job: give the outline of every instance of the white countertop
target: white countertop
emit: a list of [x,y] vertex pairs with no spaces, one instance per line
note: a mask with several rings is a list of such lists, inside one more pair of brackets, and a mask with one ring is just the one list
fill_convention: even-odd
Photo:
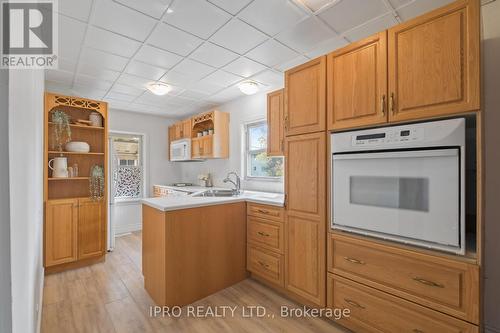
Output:
[[[278,193],[274,193],[243,190],[241,195],[229,197],[195,197],[191,195],[168,195],[164,197],[148,198],[142,200],[142,203],[162,211],[168,211],[191,208],[245,201],[283,207],[284,205],[284,194]],[[186,192],[196,192],[192,189],[208,190],[209,188],[195,186],[181,187]],[[164,186],[178,191],[179,188],[171,186]],[[210,188],[211,189],[220,189],[218,188]]]

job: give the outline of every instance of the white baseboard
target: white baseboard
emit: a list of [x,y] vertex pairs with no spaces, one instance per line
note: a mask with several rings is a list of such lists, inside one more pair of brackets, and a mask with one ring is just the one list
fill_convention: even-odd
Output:
[[128,233],[135,231],[142,230],[142,223],[136,223],[134,224],[120,225],[114,227],[115,235],[118,235]]
[[44,268],[42,265],[41,272],[41,276],[39,280],[39,291],[38,304],[34,305],[38,307],[37,318],[36,317],[37,322],[36,331],[38,333],[41,331],[41,325],[42,317],[43,305],[44,285]]

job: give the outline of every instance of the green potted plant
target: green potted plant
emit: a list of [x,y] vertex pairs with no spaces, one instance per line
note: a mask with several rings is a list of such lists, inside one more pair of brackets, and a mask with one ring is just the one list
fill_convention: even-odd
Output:
[[103,167],[98,165],[92,165],[90,172],[90,177],[89,181],[90,187],[90,196],[92,200],[97,201],[102,199],[104,195],[105,184],[105,180],[104,171]]
[[71,139],[70,116],[61,110],[56,110],[51,113],[51,119],[54,124],[54,138],[57,150],[59,151],[63,151],[63,145],[72,140]]

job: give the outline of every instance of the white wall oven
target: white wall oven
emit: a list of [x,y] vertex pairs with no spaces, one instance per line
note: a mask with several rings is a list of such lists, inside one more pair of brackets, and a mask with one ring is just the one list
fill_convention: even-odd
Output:
[[331,134],[332,180],[331,186],[332,194],[332,228],[459,254],[465,254],[465,118],[454,119]]

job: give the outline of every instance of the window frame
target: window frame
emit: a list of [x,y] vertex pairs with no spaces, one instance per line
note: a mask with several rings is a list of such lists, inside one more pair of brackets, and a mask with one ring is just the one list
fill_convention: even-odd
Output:
[[[146,177],[147,177],[146,172],[145,144],[146,140],[145,134],[140,133],[122,132],[110,132],[109,139],[111,143],[110,152],[110,158],[114,158],[114,151],[112,146],[115,138],[126,137],[134,138],[138,138],[138,151],[139,159],[137,160],[138,164],[137,166],[133,165],[120,165],[120,159],[117,160],[115,166],[117,169],[121,168],[140,167],[141,169],[140,196],[136,197],[114,197],[113,191],[109,191],[110,200],[115,203],[128,202],[139,202],[147,196]],[[113,161],[110,161],[110,172],[111,176],[110,178],[110,182],[114,182],[114,178],[113,171],[112,167]]]
[[[260,153],[264,152],[267,153],[267,140],[266,143],[266,148],[260,149],[250,150],[250,128],[254,127],[258,127],[262,125],[268,125],[266,118],[250,122],[244,124],[244,135],[243,156],[244,164],[243,162],[244,175],[244,179],[248,181],[255,181],[278,182],[283,183],[284,176],[279,176],[275,177],[269,176],[252,176],[250,168],[250,155],[253,153]],[[269,156],[269,158],[280,158],[284,160],[284,157],[274,156]]]

